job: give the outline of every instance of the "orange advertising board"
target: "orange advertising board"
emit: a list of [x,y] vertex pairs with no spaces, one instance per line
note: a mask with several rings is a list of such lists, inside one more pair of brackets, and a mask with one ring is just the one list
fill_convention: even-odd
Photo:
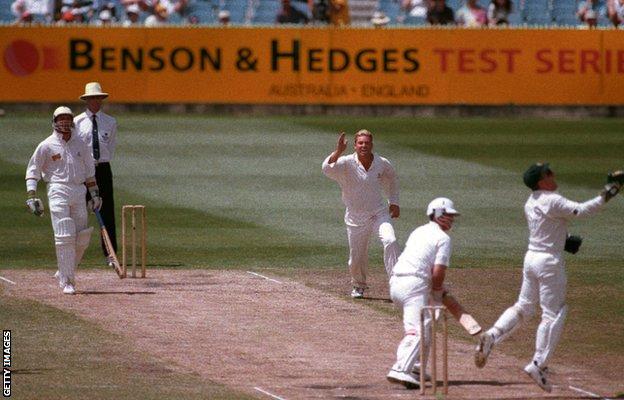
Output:
[[87,81],[99,81],[111,95],[111,102],[144,103],[338,104],[502,104],[587,105],[624,104],[624,33],[614,30],[502,29],[383,29],[349,28],[344,29],[233,27],[171,27],[159,29],[136,28],[0,27],[0,102],[76,102]]

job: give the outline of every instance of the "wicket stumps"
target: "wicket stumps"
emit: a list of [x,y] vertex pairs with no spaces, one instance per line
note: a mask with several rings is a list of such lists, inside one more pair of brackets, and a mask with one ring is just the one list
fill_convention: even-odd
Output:
[[128,214],[131,216],[130,226],[131,230],[130,241],[131,249],[132,277],[136,278],[137,252],[137,220],[136,215],[138,209],[141,221],[141,227],[140,232],[141,236],[140,240],[141,254],[141,277],[146,278],[146,230],[145,207],[144,205],[124,205],[122,208],[122,266],[123,276],[127,277],[127,243],[126,218]]
[[[421,309],[420,316],[420,329],[422,342],[424,345],[425,331],[425,314],[429,313],[431,320],[430,328],[431,348],[430,358],[431,362],[431,374],[432,390],[434,394],[437,394],[437,338],[437,327],[436,314],[438,311],[441,315],[443,326],[442,368],[443,394],[448,394],[448,340],[447,309],[443,306],[426,306]],[[423,350],[424,346],[421,345],[420,360],[420,394],[425,395],[425,373],[426,369],[425,354]]]

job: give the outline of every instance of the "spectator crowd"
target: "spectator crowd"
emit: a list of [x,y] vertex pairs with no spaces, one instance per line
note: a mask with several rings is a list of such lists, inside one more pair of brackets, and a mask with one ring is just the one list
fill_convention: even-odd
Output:
[[[116,25],[157,27],[173,23],[187,23],[192,24],[203,23],[198,14],[193,12],[195,2],[212,2],[215,22],[225,27],[231,23],[230,11],[224,8],[224,0],[14,0],[10,7],[16,22],[24,24],[36,22],[53,23],[61,25],[78,24],[88,24],[98,26]],[[383,27],[391,23],[413,25],[453,25],[471,27],[480,27],[509,25],[511,14],[517,12],[511,0],[490,0],[486,7],[482,5],[485,0],[463,0],[462,4],[455,9],[449,6],[445,0],[391,0],[399,5],[401,11],[394,21],[381,10],[375,11],[369,21],[374,27]],[[275,17],[275,24],[306,24],[344,26],[351,24],[349,8],[349,0],[278,0],[280,5]],[[616,27],[624,22],[624,0],[575,0],[578,5],[576,16],[578,23],[591,28],[597,26],[599,20],[609,21]],[[257,4],[264,0],[248,0]]]
[[31,23],[35,22],[52,23],[60,25],[83,24],[88,24],[96,26],[118,25],[125,26],[159,26],[174,22],[184,22],[193,23],[193,16],[189,13],[191,0],[15,0],[11,5],[11,11],[17,23]]

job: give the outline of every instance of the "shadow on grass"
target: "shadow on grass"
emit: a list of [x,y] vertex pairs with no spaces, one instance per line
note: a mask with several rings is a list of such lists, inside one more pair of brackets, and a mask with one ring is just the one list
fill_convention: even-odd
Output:
[[[306,385],[302,386],[305,388],[312,389],[326,390],[345,389],[364,389],[373,387],[373,385],[360,384],[352,385],[330,385],[316,384],[312,384],[310,385]],[[340,398],[344,398],[346,397],[342,397]]]
[[34,368],[32,369],[12,369],[11,372],[12,374],[33,375],[40,375],[47,372],[47,371],[51,371],[51,369],[40,369]]
[[392,300],[387,298],[365,296],[360,299],[365,300],[366,300],[384,303],[388,303],[391,304],[392,302]]
[[[506,381],[486,380],[449,380],[449,386],[472,386],[476,385],[483,386],[501,386],[520,385],[527,383],[523,381],[512,381],[504,382]],[[441,382],[438,382],[438,386],[442,387],[441,386]]]

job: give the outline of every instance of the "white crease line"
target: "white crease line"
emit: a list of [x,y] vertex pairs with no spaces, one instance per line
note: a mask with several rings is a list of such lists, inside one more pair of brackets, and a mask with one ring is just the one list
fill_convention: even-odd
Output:
[[0,279],[5,281],[14,285],[16,285],[16,282],[14,282],[8,279],[1,276],[0,275]]
[[251,271],[247,271],[247,273],[257,276],[270,281],[277,283],[282,283],[282,282],[262,275]]
[[597,394],[583,390],[584,389],[579,388],[569,385],[568,387],[573,390],[586,395],[596,398],[600,398],[604,399],[602,400],[608,400]]
[[277,400],[286,400],[286,399],[275,395],[268,392],[258,387],[254,387],[254,389],[273,398]]

